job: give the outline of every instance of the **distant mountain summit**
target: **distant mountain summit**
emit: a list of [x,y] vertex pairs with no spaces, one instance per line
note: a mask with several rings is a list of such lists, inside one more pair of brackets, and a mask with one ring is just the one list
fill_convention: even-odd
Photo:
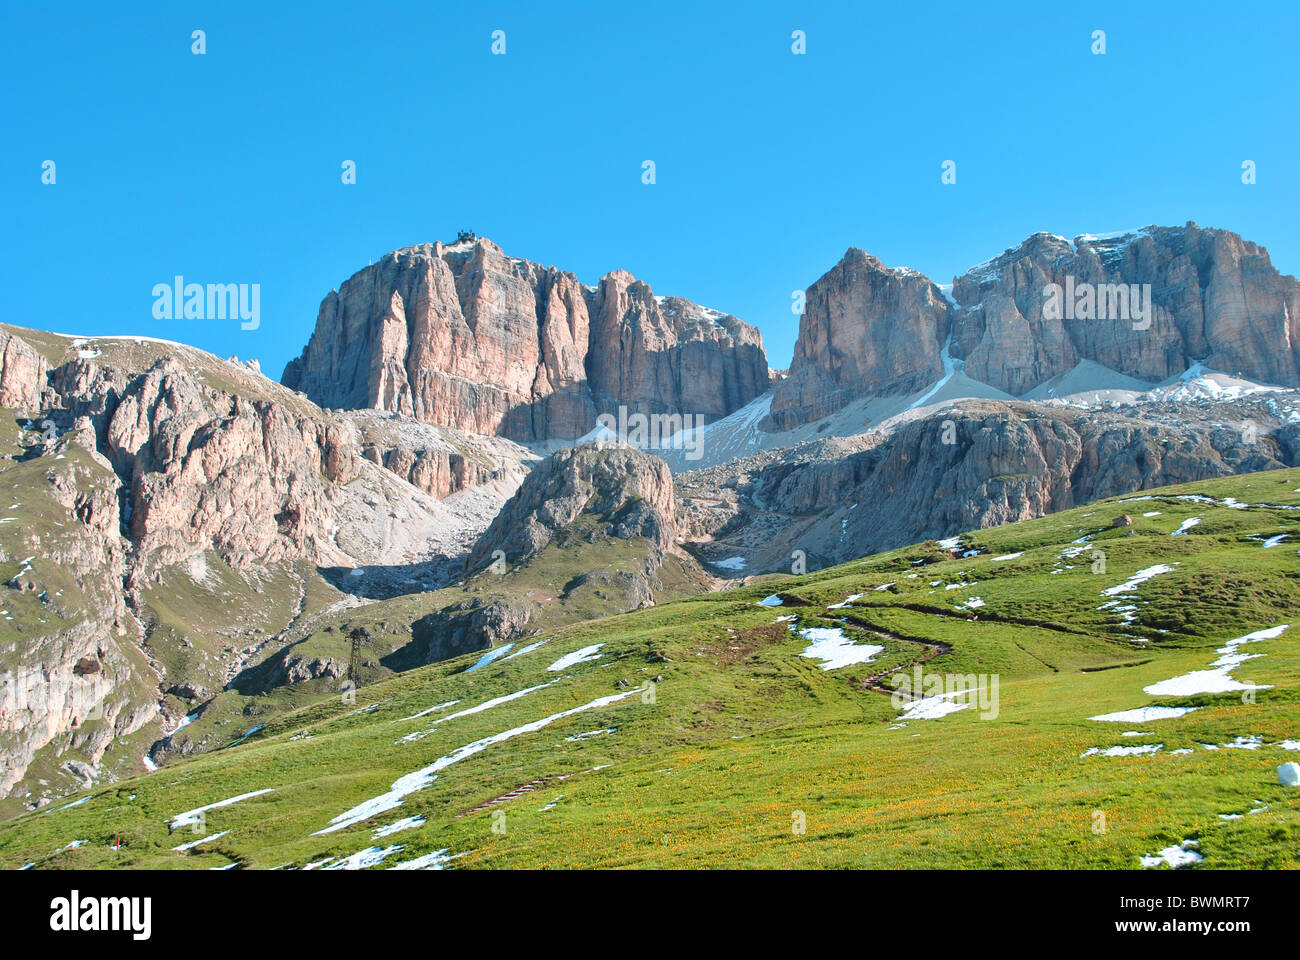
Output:
[[394,411],[426,422],[528,442],[575,439],[591,431],[598,415],[625,406],[632,412],[700,414],[710,421],[726,416],[764,392],[769,386],[768,366],[759,330],[731,316],[676,297],[655,297],[650,287],[622,269],[605,275],[596,286],[583,285],[573,274],[507,255],[493,241],[467,234],[453,244],[434,243],[400,249],[358,272],[322,301],[314,334],[302,355],[287,366],[282,381],[325,407]]
[[1266,250],[1232,232],[1189,224],[1182,227],[1150,227],[1101,236],[1085,234],[1071,240],[1042,232],[954,279],[950,294],[913,269],[889,267],[856,248],[809,288],[790,375],[775,387],[768,427],[785,430],[825,417],[861,396],[914,391],[960,368],[967,377],[1013,396],[1023,396],[1088,360],[1124,376],[1154,384],[1182,373],[1196,363],[1261,382],[1300,386],[1300,283],[1274,269]]

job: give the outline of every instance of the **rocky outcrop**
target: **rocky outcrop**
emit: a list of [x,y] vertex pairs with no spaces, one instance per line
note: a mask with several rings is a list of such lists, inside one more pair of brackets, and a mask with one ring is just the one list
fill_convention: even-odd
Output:
[[39,407],[49,364],[40,353],[24,341],[6,331],[0,330],[0,406],[19,411],[33,411]]
[[285,656],[272,675],[272,685],[292,685],[320,679],[339,679],[347,676],[351,663],[347,660],[335,657],[319,657],[301,656],[291,649]]
[[526,442],[576,438],[592,430],[597,415],[625,403],[632,411],[700,414],[711,420],[724,416],[767,389],[768,373],[760,335],[752,326],[675,298],[661,300],[623,270],[607,275],[596,288],[585,287],[571,274],[505,255],[491,240],[479,239],[446,246],[440,243],[400,249],[354,275],[322,302],[312,338],[301,356],[286,367],[282,382],[326,407],[387,410],[478,434],[495,434]]
[[537,605],[522,598],[476,598],[457,602],[422,618],[413,625],[413,638],[420,648],[424,663],[434,663],[467,653],[495,646],[523,635],[537,612]]
[[[52,367],[17,334],[2,330],[0,382],[9,402],[36,415],[27,430],[18,424],[18,441],[27,451],[0,464],[15,510],[0,546],[0,561],[22,562],[9,587],[4,631],[0,631],[0,796],[17,787],[30,805],[40,805],[68,784],[22,785],[28,767],[42,757],[43,770],[58,756],[66,773],[102,774],[97,766],[112,743],[158,718],[165,688],[181,688],[194,677],[168,676],[169,662],[151,633],[159,618],[145,600],[149,589],[185,561],[202,565],[205,552],[214,551],[236,570],[297,562],[335,562],[344,486],[356,477],[361,464],[351,427],[325,416],[278,386],[286,402],[245,396],[211,386],[226,371],[221,361],[205,356],[198,366],[164,354],[142,370],[116,367],[95,350],[68,343],[69,360]],[[150,353],[130,345],[115,348],[119,359]],[[118,773],[132,758],[118,756],[113,765]]]
[[0,633],[0,796],[13,789],[42,750],[92,773],[112,741],[142,728],[158,711],[147,666],[135,642],[135,622],[124,601],[120,585],[127,566],[127,542],[118,532],[118,481],[106,462],[70,436],[54,442],[51,456],[32,459],[3,470],[7,488],[15,494],[10,516],[22,520],[7,532],[0,562],[18,565],[18,572],[7,584],[5,627]]
[[[678,477],[694,536],[724,543],[726,554],[748,556],[750,572],[789,568],[791,551],[804,550],[811,568],[930,539],[1043,515],[1095,500],[1150,488],[1298,464],[1300,426],[1282,423],[1268,428],[1267,398],[1249,411],[1170,404],[1152,409],[1077,409],[1056,405],[966,401],[958,407],[904,422],[891,431],[807,444],[798,449]],[[1249,412],[1259,435],[1226,420]]]
[[458,453],[420,448],[412,450],[402,444],[385,450],[370,444],[361,451],[366,458],[384,467],[414,486],[438,500],[458,491],[485,483],[493,478],[495,471],[483,464]]
[[937,380],[944,374],[942,352],[950,329],[950,307],[941,290],[924,276],[907,268],[891,269],[863,251],[852,247],[837,265],[808,289],[790,374],[776,384],[766,429],[786,430],[830,414],[866,393],[911,392]]
[[346,483],[357,475],[356,453],[346,432],[336,424],[296,417],[274,403],[254,401],[205,387],[170,357],[161,360],[129,386],[108,423],[103,443],[118,475],[126,479],[129,492],[128,530],[137,554],[136,579],[211,547],[234,567],[300,557],[320,560],[334,553],[331,536],[335,527],[331,483]]
[[744,405],[768,389],[769,374],[761,337],[756,329],[735,318],[676,297],[656,298],[649,286],[620,269],[602,278],[594,294],[589,295],[590,343],[586,361],[591,392],[598,413],[614,412],[621,403],[632,413],[678,413],[702,416],[706,422],[716,421]]
[[673,547],[676,538],[675,501],[672,477],[665,463],[657,457],[626,447],[606,449],[590,445],[563,450],[535,467],[472,550],[467,567],[473,571],[491,561],[495,551],[503,552],[507,563],[515,564],[533,556],[559,535],[570,531],[584,514],[597,523],[592,534],[627,539],[642,536],[660,551]]
[[[1040,233],[953,281],[953,297],[961,306],[954,324],[952,356],[964,359],[966,374],[1016,396],[1086,359],[1152,383],[1181,373],[1195,362],[1264,383],[1300,386],[1300,283],[1273,268],[1267,250],[1231,232],[1188,224],[1183,227],[1152,227],[1104,239],[1083,235],[1071,243],[1062,237]],[[1092,312],[1107,316],[1051,318],[1044,291],[1050,283],[1064,289],[1109,289],[1111,284],[1150,285],[1153,308],[1149,326],[1096,304]]]
[[449,427],[419,422],[407,417],[379,411],[350,411],[337,415],[339,419],[355,428],[363,457],[385,468],[430,496],[440,500],[461,491],[486,485],[503,493],[502,501],[509,496],[527,471],[527,463],[541,458],[528,448],[502,437],[490,437],[465,433]]
[[[598,598],[607,614],[651,606],[664,587],[659,574],[669,552],[676,552],[675,496],[668,466],[659,458],[628,448],[603,449],[590,445],[560,451],[534,468],[471,551],[466,567],[472,573],[465,585],[472,595],[424,616],[411,628],[424,662],[435,662],[535,633],[541,623],[554,622],[572,598],[588,595]],[[565,574],[547,591],[532,577],[524,576],[528,588],[516,588],[511,575],[525,569],[551,544],[577,549],[557,566],[576,567],[577,575]],[[643,538],[643,546],[632,551],[604,549],[612,543]],[[555,565],[541,579],[554,575]]]
[[[862,251],[850,250],[841,263],[810,287],[790,375],[776,386],[766,429],[786,430],[831,414],[860,396],[919,391],[959,364],[969,377],[1016,397],[1087,360],[1151,384],[1180,374],[1196,363],[1265,383],[1300,386],[1300,283],[1274,269],[1265,249],[1231,232],[1188,224],[1182,227],[1154,227],[1103,237],[1083,235],[1073,241],[1043,232],[953,280],[951,303],[925,277],[906,268],[890,270]],[[1144,300],[1149,289],[1150,317],[1136,315],[1133,291]],[[1056,308],[1050,306],[1052,284],[1060,290]]]

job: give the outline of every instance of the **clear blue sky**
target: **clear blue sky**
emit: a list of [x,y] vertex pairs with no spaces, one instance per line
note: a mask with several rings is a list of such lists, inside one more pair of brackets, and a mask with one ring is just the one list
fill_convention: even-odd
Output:
[[[625,267],[662,294],[682,295],[759,325],[774,367],[788,364],[798,327],[789,298],[830,268],[850,245],[945,280],[1041,228],[1070,236],[1154,223],[1225,226],[1267,246],[1283,272],[1300,273],[1296,54],[1300,4],[1281,3],[693,3],[309,3],[8,4],[0,34],[0,72],[6,89],[0,171],[6,321],[73,333],[157,335],[260,361],[275,378],[309,338],[321,297],[385,251],[474,229],[517,255],[572,270],[585,282]],[[261,283],[261,329],[244,333],[236,321],[155,321],[151,288],[180,274],[195,282]],[[791,30],[807,31],[807,55],[791,55]],[[506,30],[507,55],[490,54],[492,30]],[[940,184],[941,162],[957,161],[957,185]],[[1242,160],[1256,161],[1258,184],[1241,185]],[[207,55],[190,53],[193,29],[206,30]],[[342,161],[357,161],[357,185],[340,183]],[[41,161],[57,162],[57,184],[41,185]],[[1092,30],[1106,30],[1107,54],[1090,53]],[[644,159],[657,162],[657,184],[640,183]]]

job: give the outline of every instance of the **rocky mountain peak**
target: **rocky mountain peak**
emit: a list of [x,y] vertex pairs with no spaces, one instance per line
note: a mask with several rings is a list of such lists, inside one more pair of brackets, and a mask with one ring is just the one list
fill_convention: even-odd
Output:
[[823,417],[869,391],[902,392],[918,389],[944,375],[944,363],[941,355],[951,327],[951,307],[939,287],[919,272],[906,268],[887,268],[878,258],[858,248],[850,248],[839,262],[808,289],[790,374],[776,385],[768,425],[781,431]]
[[594,288],[580,283],[574,274],[508,255],[490,239],[477,237],[450,244],[423,244],[394,251],[354,275],[322,302],[315,331],[303,354],[286,367],[282,382],[326,407],[391,411],[431,423],[527,443],[580,437],[593,429],[598,414],[625,406],[638,412],[689,413],[717,420],[742,406],[767,389],[767,362],[757,329],[683,300],[667,311],[648,285],[623,269],[607,273]]
[[[776,386],[767,427],[785,430],[822,418],[862,396],[920,391],[962,363],[965,375],[1010,396],[1021,396],[1087,360],[1150,385],[1180,374],[1196,363],[1261,382],[1289,386],[1300,384],[1300,283],[1274,269],[1266,250],[1234,233],[1190,223],[1180,227],[1151,226],[1108,234],[1082,234],[1073,239],[1041,231],[953,279],[950,301],[928,278],[909,268],[888,268],[871,255],[852,247],[835,267],[810,287],[789,377]],[[1053,287],[1072,302],[1056,315],[1046,306]],[[1083,308],[1074,311],[1076,290]]]
[[[1152,226],[1104,235],[1081,234],[1073,243],[1052,235],[1036,234],[1017,247],[955,279],[952,296],[961,306],[954,328],[952,355],[965,360],[967,375],[1017,396],[1086,359],[1152,384],[1179,374],[1196,362],[1262,382],[1290,386],[1300,385],[1299,284],[1273,267],[1266,250],[1230,231],[1202,228],[1191,222],[1181,227]],[[1150,316],[1144,319],[1101,306],[1055,318],[1044,313],[1045,292],[1051,285],[1101,298],[1104,292],[1122,287],[1147,300]]]

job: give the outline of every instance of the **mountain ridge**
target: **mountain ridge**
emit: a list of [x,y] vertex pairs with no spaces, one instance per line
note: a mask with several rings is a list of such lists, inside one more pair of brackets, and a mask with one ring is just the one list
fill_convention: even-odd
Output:
[[[891,268],[855,247],[809,288],[790,376],[776,384],[767,427],[782,431],[822,418],[865,394],[908,392],[942,375],[949,357],[960,362],[968,377],[1018,397],[1089,359],[1129,377],[1157,383],[1199,362],[1267,383],[1300,386],[1300,283],[1273,268],[1266,249],[1224,229],[1202,228],[1191,222],[1182,227],[1147,227],[1117,235],[1082,234],[1073,242],[1043,231],[953,279],[950,294],[911,268]],[[1098,319],[1053,320],[1044,308],[1048,286],[1078,283],[1089,288],[1134,284],[1152,290],[1151,316],[1144,328],[1125,315]]]
[[637,413],[690,412],[712,419],[726,415],[766,389],[770,377],[759,331],[737,319],[675,297],[654,297],[650,287],[621,269],[605,274],[596,286],[582,285],[572,273],[509,256],[485,237],[445,245],[440,242],[403,248],[360,270],[322,301],[314,334],[300,357],[287,365],[281,382],[319,400],[326,407],[379,408],[481,434],[500,434],[525,443],[577,438],[590,430],[597,415],[624,405]]

